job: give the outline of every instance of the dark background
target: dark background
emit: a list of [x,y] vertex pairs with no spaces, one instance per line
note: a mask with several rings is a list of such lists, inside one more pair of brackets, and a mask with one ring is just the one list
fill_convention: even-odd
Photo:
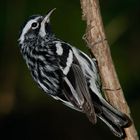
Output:
[[[51,21],[54,30],[57,36],[62,39],[83,50],[86,50],[85,43],[81,38],[85,31],[85,22],[81,20],[81,9],[79,0],[12,0],[1,0],[0,9],[0,84],[0,140],[40,140],[38,139],[45,140],[49,139],[54,140],[86,140],[90,139],[99,140],[108,139],[113,140],[117,140],[107,127],[99,120],[97,124],[94,126],[89,122],[85,115],[68,108],[44,94],[37,86],[34,82],[20,54],[17,42],[20,27],[27,17],[36,14],[41,14],[45,15],[52,8],[56,7],[57,9],[52,16]],[[140,46],[140,0],[101,0],[100,2],[102,14],[106,32],[110,46],[114,63],[126,98],[131,109],[132,115],[139,134],[140,132],[140,113],[139,109],[140,105]]]

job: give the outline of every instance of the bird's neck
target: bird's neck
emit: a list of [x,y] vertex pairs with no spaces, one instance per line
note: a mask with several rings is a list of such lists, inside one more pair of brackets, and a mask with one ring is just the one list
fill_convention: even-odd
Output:
[[55,38],[55,37],[54,33],[50,32],[45,35],[45,39],[50,40],[56,39]]

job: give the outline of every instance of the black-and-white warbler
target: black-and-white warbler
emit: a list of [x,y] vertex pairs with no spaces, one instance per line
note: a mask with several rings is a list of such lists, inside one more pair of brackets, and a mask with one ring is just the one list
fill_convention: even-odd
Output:
[[91,58],[84,53],[78,49],[63,41],[55,37],[55,36],[51,29],[50,22],[50,16],[54,10],[53,8],[46,16],[37,15],[30,17],[23,27],[20,35],[19,42],[20,50],[32,75],[32,76],[39,86],[41,88],[45,91],[44,92],[53,97],[54,99],[59,100],[68,106],[78,111],[85,113],[89,119],[93,124],[96,123],[96,118],[99,117],[111,130],[115,135],[121,138],[125,137],[124,128],[129,126],[131,121],[130,121],[129,117],[117,110],[113,107],[102,97],[102,93],[101,88],[100,79],[95,58]]

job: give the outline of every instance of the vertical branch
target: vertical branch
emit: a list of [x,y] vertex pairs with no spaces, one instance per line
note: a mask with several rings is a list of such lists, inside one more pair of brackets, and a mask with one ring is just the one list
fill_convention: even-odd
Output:
[[[118,79],[113,63],[109,47],[104,30],[102,21],[100,13],[99,1],[97,0],[81,0],[81,5],[83,12],[83,19],[86,20],[87,24],[87,27],[85,37],[86,41],[92,52],[96,58],[98,63],[100,74],[102,82],[103,89],[107,100],[114,106],[119,110],[125,113],[129,116],[130,116],[130,110],[124,97],[123,92]],[[125,129],[126,134],[127,136],[125,140],[138,140],[138,136],[133,123],[130,127]]]

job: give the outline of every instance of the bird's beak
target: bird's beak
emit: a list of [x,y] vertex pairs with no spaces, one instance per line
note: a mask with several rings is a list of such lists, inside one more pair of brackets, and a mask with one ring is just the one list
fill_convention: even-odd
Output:
[[45,23],[49,23],[50,21],[50,17],[52,13],[57,9],[55,8],[50,11],[48,13],[44,18],[42,22]]
[[46,23],[49,23],[50,21],[50,17],[51,15],[54,11],[55,10],[57,9],[55,8],[50,11],[48,13],[44,18],[41,23],[40,31],[39,33],[43,38],[46,34],[45,27]]

